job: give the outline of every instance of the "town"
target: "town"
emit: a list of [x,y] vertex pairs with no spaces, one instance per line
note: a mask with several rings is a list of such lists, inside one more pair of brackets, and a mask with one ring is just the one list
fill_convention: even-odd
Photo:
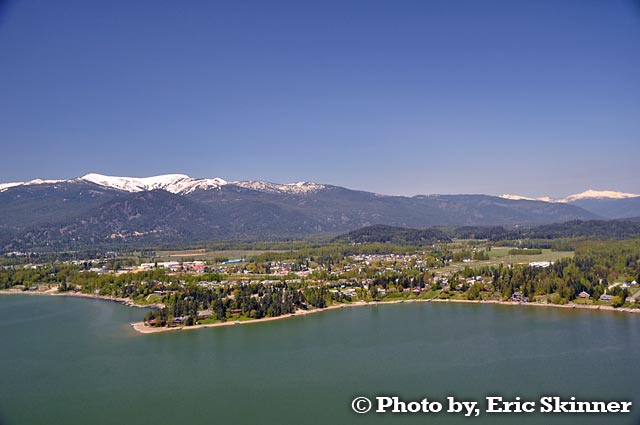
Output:
[[[638,303],[640,296],[637,240],[577,244],[569,251],[501,246],[484,241],[460,241],[419,247],[372,244],[331,245],[288,251],[244,251],[237,257],[221,256],[224,252],[209,253],[205,250],[171,253],[175,260],[164,258],[163,253],[154,252],[147,257],[109,253],[100,258],[67,260],[43,263],[25,262],[26,253],[12,252],[5,256],[5,263],[11,263],[11,259],[24,261],[4,265],[0,277],[0,288],[13,291],[76,294],[120,300],[131,305],[159,307],[146,313],[145,325],[151,327],[186,326],[245,321],[303,313],[332,306],[368,303],[423,301],[486,302],[566,306],[586,308],[615,308],[625,311],[640,311]],[[616,262],[604,261],[612,252],[622,259]]]

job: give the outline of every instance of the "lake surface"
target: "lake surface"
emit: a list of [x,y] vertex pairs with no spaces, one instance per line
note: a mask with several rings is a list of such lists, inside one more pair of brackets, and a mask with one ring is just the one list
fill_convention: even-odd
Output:
[[[141,320],[145,311],[105,301],[32,295],[0,295],[0,425],[27,424],[223,424],[367,424],[371,423],[516,424],[640,424],[640,316],[620,313],[510,306],[422,303],[349,308],[278,321],[238,326],[142,335],[131,330],[129,323]],[[360,395],[373,398],[377,395],[397,395],[408,400],[446,400],[447,396],[482,402],[488,394],[536,400],[543,395],[575,396],[582,400],[633,400],[632,414],[622,415],[490,415],[468,418],[450,414],[356,414],[351,411],[351,399]]]

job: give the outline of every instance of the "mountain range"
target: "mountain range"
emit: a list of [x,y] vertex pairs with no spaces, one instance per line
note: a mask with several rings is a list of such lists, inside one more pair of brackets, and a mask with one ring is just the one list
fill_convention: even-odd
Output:
[[0,184],[0,249],[6,251],[36,247],[65,248],[84,247],[94,245],[186,243],[211,240],[257,240],[291,238],[312,234],[329,233],[336,234],[375,224],[421,228],[436,226],[524,226],[583,220],[640,216],[640,196],[581,197],[564,202],[517,198],[512,195],[442,195],[388,196],[331,185],[304,182],[281,184],[259,181],[228,181],[220,178],[198,179],[182,174],[173,174],[143,178],[105,176],[94,173],[68,180],[40,180]]
[[507,194],[501,195],[502,198],[516,200],[534,200],[552,203],[563,203],[578,206],[603,218],[612,219],[619,219],[640,216],[640,195],[628,193],[611,191],[602,191],[590,189],[581,193],[568,196],[564,198],[552,198],[548,197],[534,198],[530,198],[517,195],[511,195]]

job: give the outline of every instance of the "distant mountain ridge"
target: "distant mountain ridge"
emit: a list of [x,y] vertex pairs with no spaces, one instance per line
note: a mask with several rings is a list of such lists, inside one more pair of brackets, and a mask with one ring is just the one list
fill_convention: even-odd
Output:
[[27,249],[33,247],[46,247],[58,249],[99,244],[174,244],[210,240],[258,240],[288,238],[321,233],[337,234],[376,224],[420,228],[436,226],[505,226],[549,224],[574,220],[590,220],[602,217],[573,204],[509,199],[486,195],[446,195],[388,196],[331,185],[305,182],[282,184],[260,181],[228,181],[222,178],[196,179],[183,174],[173,174],[142,178],[106,176],[92,173],[78,178],[66,180],[38,180],[0,185],[0,250]]
[[581,193],[567,196],[563,198],[556,198],[546,197],[532,198],[518,195],[504,194],[500,196],[505,199],[518,200],[533,200],[556,203],[568,203],[586,199],[621,199],[636,198],[640,197],[640,194],[636,194],[621,192],[606,190],[597,190],[589,189]]
[[614,219],[628,218],[640,215],[640,195],[636,194],[606,190],[594,190],[590,189],[582,193],[568,196],[564,198],[552,198],[548,197],[534,198],[530,198],[517,195],[504,194],[500,196],[505,199],[516,200],[533,200],[554,203],[563,203],[578,206],[603,218]]
[[389,243],[403,245],[430,245],[437,242],[445,242],[455,239],[487,239],[495,241],[506,240],[525,239],[542,240],[550,240],[560,238],[627,238],[640,236],[640,222],[637,218],[627,220],[596,220],[584,221],[578,220],[560,223],[523,228],[505,228],[501,226],[489,227],[472,227],[426,228],[418,229],[379,225],[363,227],[339,236],[334,239],[336,241],[356,243]]
[[26,182],[0,183],[0,193],[12,187],[51,184],[82,182],[89,182],[107,188],[130,192],[139,192],[160,189],[176,194],[187,194],[199,190],[205,190],[218,189],[223,186],[236,186],[266,192],[303,193],[322,189],[326,186],[314,183],[302,182],[282,184],[260,181],[227,181],[221,178],[210,178],[198,179],[182,174],[169,174],[143,178],[110,176],[94,173],[90,173],[81,177],[67,180],[46,180],[38,179]]

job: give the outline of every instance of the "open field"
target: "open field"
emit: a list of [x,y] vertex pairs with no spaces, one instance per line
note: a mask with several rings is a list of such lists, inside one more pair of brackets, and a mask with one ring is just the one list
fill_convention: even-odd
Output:
[[466,266],[471,267],[490,266],[502,264],[527,264],[533,262],[542,262],[546,261],[553,262],[557,261],[563,258],[574,258],[574,251],[553,251],[549,249],[542,249],[542,254],[532,255],[509,255],[508,253],[513,247],[493,247],[489,253],[490,260],[474,260],[468,263],[454,263],[437,270],[441,272],[454,272],[464,269]]
[[172,251],[157,251],[155,259],[158,261],[179,261],[188,259],[201,260],[213,260],[221,258],[233,259],[242,258],[251,258],[266,252],[287,252],[284,250],[220,250],[210,251],[203,249],[194,249],[196,250]]

